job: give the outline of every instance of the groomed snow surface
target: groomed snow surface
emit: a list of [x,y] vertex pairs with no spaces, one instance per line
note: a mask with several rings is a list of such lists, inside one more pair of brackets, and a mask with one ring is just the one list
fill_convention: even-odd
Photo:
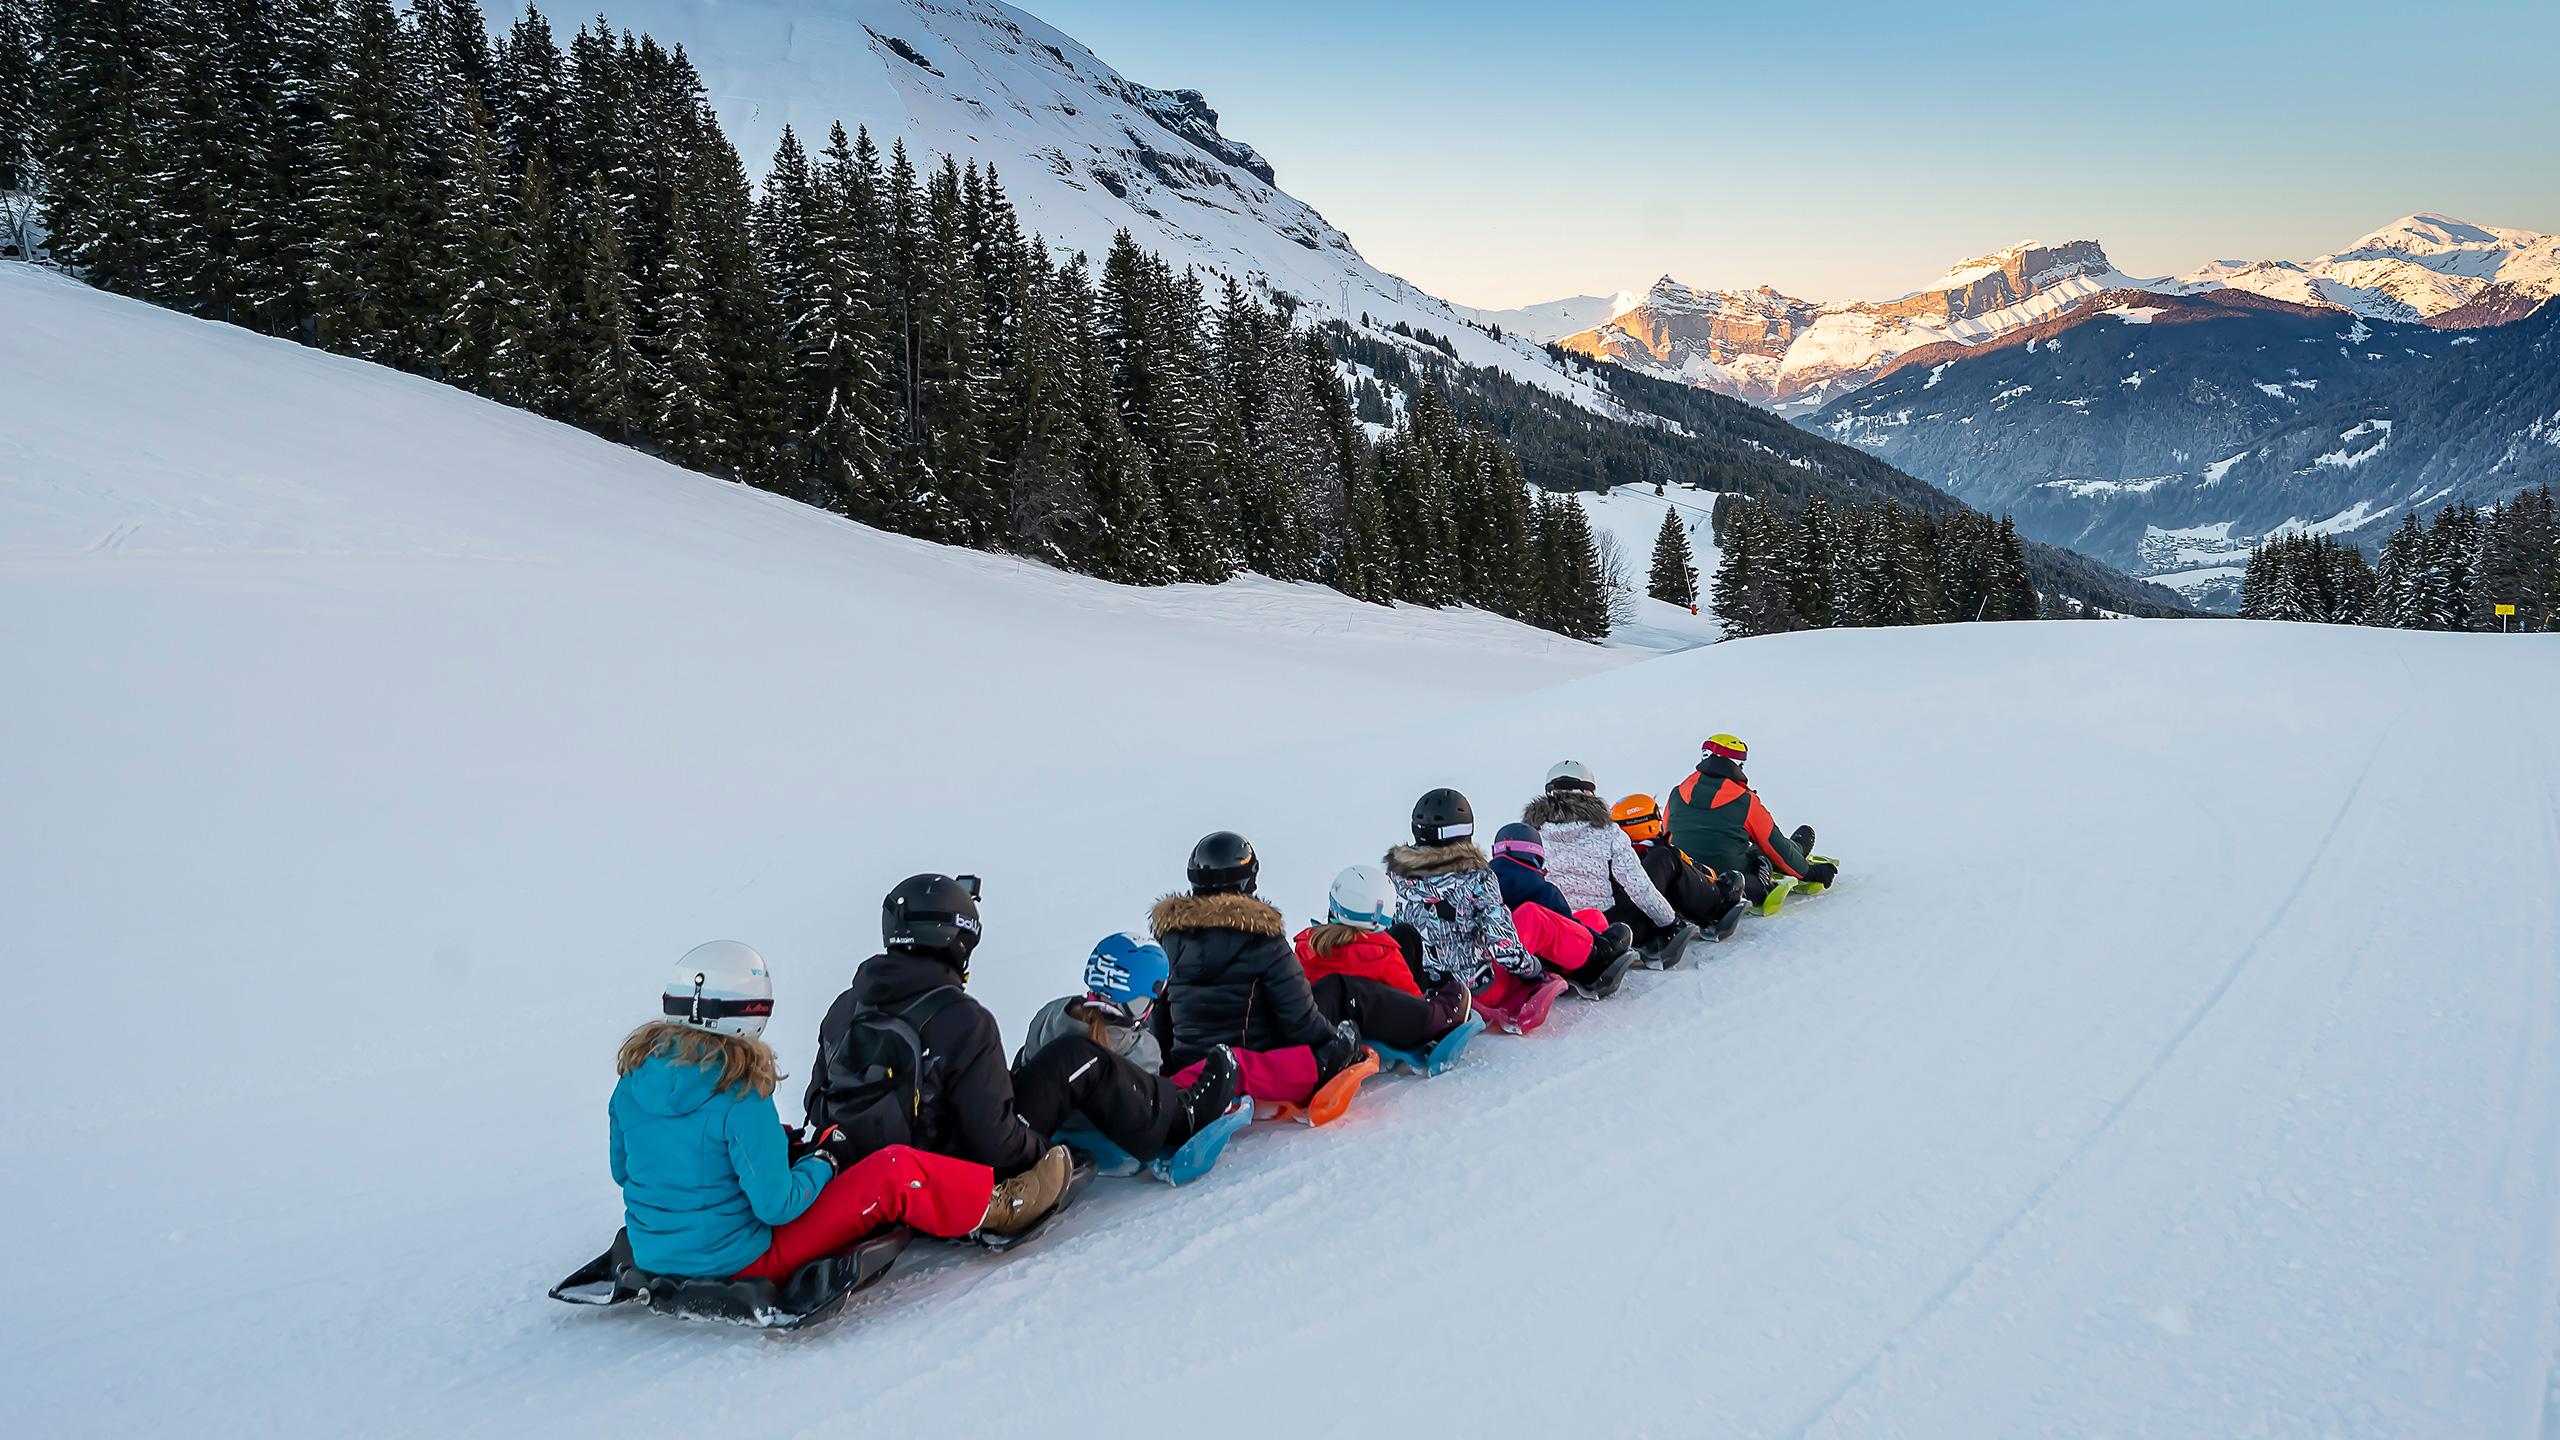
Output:
[[[1284,586],[1140,593],[880,537],[414,381],[0,270],[0,674],[0,940],[24,991],[0,1136],[12,1294],[0,1314],[11,1435],[903,1435],[1062,1434],[2526,1435],[2559,1421],[2560,873],[2560,654],[2543,641],[2232,623],[1983,626],[1795,635],[1639,660],[1464,615],[1383,611]],[[1003,1260],[928,1248],[829,1327],[790,1340],[542,1299],[619,1221],[602,1151],[612,1051],[687,946],[736,936],[773,961],[785,1067],[804,1073],[820,1010],[872,943],[878,894],[912,869],[984,873],[990,934],[972,984],[1008,1025],[1073,985],[1084,948],[1174,885],[1196,834],[1233,825],[1259,842],[1271,899],[1305,918],[1334,870],[1397,839],[1414,793],[1456,783],[1497,821],[1568,754],[1617,791],[1675,781],[1708,730],[1746,735],[1781,823],[1814,822],[1848,874],[1841,889],[1525,1039],[1488,1037],[1442,1079],[1379,1081],[1339,1126],[1248,1132],[1196,1187],[1105,1181],[1038,1243]]]

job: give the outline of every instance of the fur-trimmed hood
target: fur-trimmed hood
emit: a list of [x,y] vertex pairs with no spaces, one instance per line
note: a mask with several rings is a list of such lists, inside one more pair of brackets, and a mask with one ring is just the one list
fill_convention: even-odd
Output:
[[1254,896],[1238,893],[1224,893],[1206,896],[1183,894],[1168,895],[1157,902],[1151,913],[1151,926],[1158,939],[1179,931],[1232,930],[1274,938],[1285,938],[1288,929],[1281,911]]
[[1609,806],[1595,793],[1569,789],[1546,792],[1524,807],[1522,818],[1524,823],[1541,828],[1551,825],[1577,823],[1599,826],[1613,823]]
[[1436,845],[1408,845],[1392,847],[1385,855],[1384,862],[1392,876],[1414,878],[1488,868],[1490,862],[1484,851],[1471,840],[1460,840]]

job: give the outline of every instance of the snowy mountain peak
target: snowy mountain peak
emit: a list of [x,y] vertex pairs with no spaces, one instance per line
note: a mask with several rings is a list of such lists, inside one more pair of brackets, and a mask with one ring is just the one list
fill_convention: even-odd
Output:
[[2214,261],[2165,283],[2165,288],[2193,294],[2227,287],[2293,303],[2347,310],[2365,319],[2430,322],[2457,326],[2495,323],[2512,318],[2560,290],[2560,238],[2522,229],[2482,225],[2431,212],[2407,215],[2358,238],[2344,249],[2309,260]]
[[2524,247],[2544,238],[2539,232],[2503,227],[2482,226],[2431,211],[2404,216],[2357,239],[2342,251],[2324,258],[2334,260],[2385,254],[2419,257],[2461,250],[2510,250]]
[[1446,336],[1466,363],[1497,367],[1545,388],[1596,404],[1529,342],[1497,342],[1443,302],[1366,262],[1343,232],[1276,183],[1274,166],[1251,146],[1224,133],[1210,101],[1199,90],[1154,88],[1127,79],[1070,35],[999,0],[612,0],[607,21],[683,47],[703,77],[707,95],[751,173],[761,173],[786,124],[811,139],[835,123],[868,128],[882,149],[901,139],[920,158],[943,155],[995,165],[1024,225],[1058,246],[1100,255],[1121,229],[1167,259],[1291,295],[1314,312],[1403,323]]

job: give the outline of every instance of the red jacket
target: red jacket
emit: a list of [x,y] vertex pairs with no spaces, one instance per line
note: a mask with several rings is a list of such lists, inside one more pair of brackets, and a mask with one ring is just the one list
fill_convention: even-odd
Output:
[[1312,926],[1295,936],[1296,954],[1311,984],[1333,973],[1377,980],[1417,997],[1421,994],[1399,943],[1387,932],[1361,932],[1326,954],[1319,955],[1311,944],[1317,928]]

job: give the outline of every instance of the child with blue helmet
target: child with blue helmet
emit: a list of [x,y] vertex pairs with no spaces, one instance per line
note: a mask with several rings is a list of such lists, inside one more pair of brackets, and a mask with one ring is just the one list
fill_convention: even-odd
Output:
[[[1034,1015],[1015,1065],[1020,1070],[1062,1038],[1074,1037],[1109,1051],[1126,1065],[1112,1066],[1116,1079],[1106,1087],[1120,1123],[1107,1128],[1126,1135],[1129,1121],[1140,1118],[1157,1141],[1156,1148],[1130,1147],[1130,1153],[1141,1162],[1174,1151],[1204,1125],[1225,1113],[1235,1098],[1239,1068],[1231,1052],[1221,1046],[1187,1089],[1161,1077],[1162,1056],[1152,1019],[1169,975],[1169,957],[1149,936],[1119,932],[1099,940],[1085,961],[1083,993],[1055,999]],[[1088,1129],[1105,1129],[1080,1111],[1068,1121]]]
[[1150,938],[1130,931],[1104,937],[1089,954],[1083,971],[1084,993],[1055,999],[1040,1010],[1029,1024],[1021,1059],[1064,1035],[1085,1035],[1153,1075],[1162,1071],[1162,1053],[1147,1021],[1159,1000],[1170,969],[1164,950]]

